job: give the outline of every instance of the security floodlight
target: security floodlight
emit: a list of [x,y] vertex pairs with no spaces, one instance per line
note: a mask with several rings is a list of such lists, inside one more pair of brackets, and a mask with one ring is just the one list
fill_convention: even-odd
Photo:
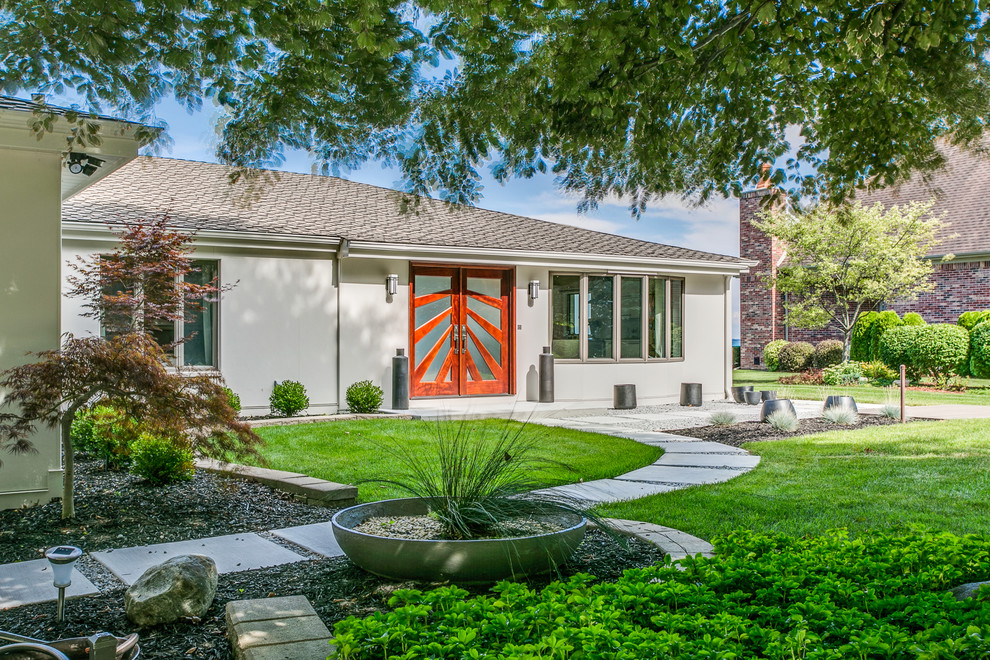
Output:
[[67,168],[71,174],[83,174],[89,177],[96,172],[98,168],[104,164],[104,160],[86,154],[76,153],[70,153],[67,158]]
[[47,550],[45,555],[53,571],[53,584],[59,590],[57,610],[57,621],[62,622],[64,618],[64,609],[65,589],[71,585],[71,577],[74,564],[82,555],[81,549],[73,546],[57,546]]

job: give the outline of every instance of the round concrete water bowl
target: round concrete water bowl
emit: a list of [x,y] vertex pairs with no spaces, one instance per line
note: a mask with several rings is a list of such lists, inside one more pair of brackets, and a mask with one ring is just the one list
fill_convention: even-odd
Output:
[[776,391],[765,390],[760,391],[762,401],[774,400],[777,398]]
[[357,505],[338,512],[332,519],[332,528],[336,540],[347,557],[361,568],[377,575],[396,580],[447,581],[458,583],[490,583],[505,579],[515,579],[547,573],[567,561],[584,538],[587,522],[583,516],[561,510],[557,521],[565,528],[555,532],[518,538],[463,540],[425,540],[384,537],[359,532],[352,529],[369,518],[375,517],[424,515],[428,513],[428,504],[419,498],[406,498]]
[[740,403],[746,403],[745,392],[752,392],[754,388],[751,386],[732,386],[731,389],[731,393],[733,398],[735,402]]
[[788,412],[793,414],[796,418],[797,414],[792,402],[788,399],[771,399],[763,402],[763,404],[760,415],[760,422],[765,422],[770,415],[779,412]]
[[682,383],[680,393],[680,405],[690,407],[698,407],[702,406],[702,384],[698,383]]
[[743,393],[745,402],[750,405],[757,405],[761,403],[762,399],[761,392],[757,391],[748,390]]
[[853,396],[837,396],[833,395],[826,398],[824,405],[824,410],[827,410],[835,408],[845,409],[849,409],[855,412],[859,412]]

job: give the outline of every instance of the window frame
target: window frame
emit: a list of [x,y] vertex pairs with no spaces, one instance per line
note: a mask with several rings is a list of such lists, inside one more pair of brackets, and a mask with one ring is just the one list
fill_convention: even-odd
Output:
[[[549,271],[548,334],[552,347],[553,339],[553,298],[554,292],[553,277],[558,276],[579,276],[579,358],[565,358],[555,357],[555,361],[561,363],[618,364],[683,362],[686,358],[684,340],[686,289],[684,277],[650,273],[624,272],[594,271]],[[588,277],[605,276],[613,278],[613,321],[612,334],[613,358],[588,358]],[[623,277],[641,279],[640,358],[623,358],[621,339],[621,282]],[[664,342],[664,357],[648,357],[649,305],[649,288],[651,280],[665,280],[664,317],[665,325]],[[671,357],[673,329],[671,313],[672,309],[671,280],[681,281],[680,305],[681,313],[681,357]]]

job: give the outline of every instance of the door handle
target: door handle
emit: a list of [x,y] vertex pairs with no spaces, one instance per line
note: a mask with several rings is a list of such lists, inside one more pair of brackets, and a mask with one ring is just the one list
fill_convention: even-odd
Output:
[[459,337],[458,326],[455,325],[451,334],[451,341],[454,355],[458,355],[460,342]]
[[466,325],[461,325],[460,328],[461,337],[460,338],[460,344],[463,348],[463,352],[467,352],[467,346],[466,341],[467,337],[466,332]]

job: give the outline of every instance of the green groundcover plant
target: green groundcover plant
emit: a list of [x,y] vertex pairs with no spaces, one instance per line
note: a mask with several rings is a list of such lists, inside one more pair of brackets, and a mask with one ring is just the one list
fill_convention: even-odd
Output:
[[639,660],[645,658],[769,659],[924,658],[985,658],[990,651],[990,593],[959,602],[947,590],[960,583],[990,579],[990,538],[920,532],[902,537],[880,536],[850,540],[842,531],[808,539],[739,531],[715,541],[718,559],[686,558],[678,567],[669,563],[627,571],[619,581],[597,583],[591,576],[580,574],[537,591],[522,583],[500,582],[491,594],[471,598],[462,588],[446,587],[430,591],[398,590],[388,601],[393,610],[361,619],[354,616],[336,624],[333,657],[346,660],[434,658],[526,660],[544,658]]

